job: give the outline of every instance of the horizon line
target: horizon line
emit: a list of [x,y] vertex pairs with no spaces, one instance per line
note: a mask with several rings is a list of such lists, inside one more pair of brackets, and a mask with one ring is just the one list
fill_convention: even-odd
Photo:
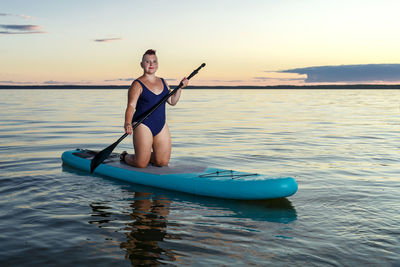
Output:
[[[317,88],[328,89],[330,88],[335,89],[346,88],[373,89],[385,88],[392,89],[400,89],[400,84],[377,84],[369,83],[347,84],[341,84],[331,83],[333,84],[297,85],[235,85],[190,85],[184,88],[187,89],[281,89],[312,88],[319,89]],[[98,88],[107,89],[118,89],[129,88],[130,85],[89,85],[69,84],[47,85],[49,84],[41,85],[12,85],[0,85],[0,89],[24,89],[22,88],[31,89],[69,89],[86,89],[94,89]],[[179,85],[170,85],[171,89]]]

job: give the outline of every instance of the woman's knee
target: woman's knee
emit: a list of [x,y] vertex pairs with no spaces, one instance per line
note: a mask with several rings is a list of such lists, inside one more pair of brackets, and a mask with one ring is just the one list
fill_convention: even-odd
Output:
[[136,156],[134,165],[139,168],[146,168],[148,165],[150,161],[150,156],[146,155],[139,155],[141,154],[137,155]]
[[149,161],[143,161],[145,160],[139,161],[138,160],[135,162],[135,166],[139,168],[146,168],[148,165]]
[[129,165],[140,168],[146,168],[149,162],[149,160],[143,159],[145,158],[139,159],[137,159],[139,158],[135,156],[137,155],[129,154],[125,156],[125,162]]
[[169,164],[169,160],[168,158],[164,158],[158,159],[156,157],[154,164],[158,166],[167,166]]

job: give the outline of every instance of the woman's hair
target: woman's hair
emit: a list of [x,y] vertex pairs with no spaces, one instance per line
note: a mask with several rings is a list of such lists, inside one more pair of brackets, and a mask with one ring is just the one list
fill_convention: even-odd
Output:
[[148,49],[143,55],[142,57],[142,61],[143,61],[145,56],[148,55],[156,55],[156,50],[152,49]]

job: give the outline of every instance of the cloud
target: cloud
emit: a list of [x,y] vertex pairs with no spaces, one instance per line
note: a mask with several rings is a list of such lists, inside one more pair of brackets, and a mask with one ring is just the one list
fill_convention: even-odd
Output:
[[126,81],[132,81],[135,79],[133,78],[118,78],[116,79],[112,79],[104,80],[104,82],[111,82]]
[[0,31],[0,34],[8,35],[19,34],[32,34],[47,33],[42,31],[32,32],[16,32],[4,31]]
[[400,81],[400,64],[365,64],[363,65],[350,65],[328,66],[319,66],[284,70],[279,72],[286,73],[294,73],[307,75],[305,82],[311,83],[336,82],[393,82]]
[[216,79],[213,79],[209,80],[202,80],[205,82],[210,82],[225,83],[232,83],[245,82],[245,80],[230,80]]
[[2,24],[4,25],[0,25],[1,28],[9,30],[16,30],[27,31],[31,31],[40,30],[40,26],[36,25],[6,25]]
[[[41,82],[27,82],[21,81],[23,82],[15,81],[7,80],[9,81],[0,81],[0,84],[14,85],[18,85],[35,84],[33,85],[41,84],[50,85],[54,85],[61,84],[59,85],[67,84],[71,84],[71,82],[66,82],[50,80],[46,81],[39,83]],[[76,84],[75,82],[74,84]]]
[[93,40],[96,42],[105,42],[116,41],[121,40],[123,39],[119,37],[117,38],[112,38],[98,39]]
[[304,78],[282,78],[266,77],[253,77],[254,80],[271,81],[304,81]]
[[50,85],[57,85],[66,84],[66,82],[59,81],[49,80],[48,81],[44,81],[43,84]]
[[298,84],[302,84],[307,77],[306,75],[302,75],[297,73],[285,73],[277,71],[262,71],[265,73],[260,76],[256,76],[252,78],[252,81],[258,83],[265,83],[270,85],[287,84],[291,84],[293,83]]
[[26,19],[33,19],[33,17],[24,15],[16,14],[4,13],[0,13],[0,16],[15,16],[20,17]]
[[1,24],[0,27],[0,29],[3,29],[7,31],[0,31],[0,34],[29,34],[46,33],[43,31],[41,31],[41,26],[35,25],[23,25],[5,24]]
[[92,83],[89,81],[82,80],[78,82],[76,81],[61,81],[47,80],[49,81],[44,81],[39,84],[48,85],[83,85],[81,84],[85,85],[90,84]]
[[31,82],[20,82],[8,80],[9,81],[0,81],[0,84],[10,85],[14,85],[21,84],[21,85],[26,84],[34,84]]

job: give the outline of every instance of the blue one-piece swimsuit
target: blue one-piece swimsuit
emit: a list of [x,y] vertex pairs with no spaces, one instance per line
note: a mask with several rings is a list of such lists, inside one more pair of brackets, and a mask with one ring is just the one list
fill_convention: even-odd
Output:
[[[134,115],[132,121],[135,122],[139,121],[143,115],[144,115],[153,107],[165,96],[169,93],[169,91],[165,83],[164,79],[161,78],[164,87],[162,92],[158,95],[154,93],[145,86],[139,79],[135,80],[140,83],[143,89],[141,94],[137,102],[136,106],[136,110]],[[166,120],[165,109],[165,102],[158,107],[155,111],[142,122],[144,124],[151,130],[153,137],[157,135],[163,128],[165,124]]]

